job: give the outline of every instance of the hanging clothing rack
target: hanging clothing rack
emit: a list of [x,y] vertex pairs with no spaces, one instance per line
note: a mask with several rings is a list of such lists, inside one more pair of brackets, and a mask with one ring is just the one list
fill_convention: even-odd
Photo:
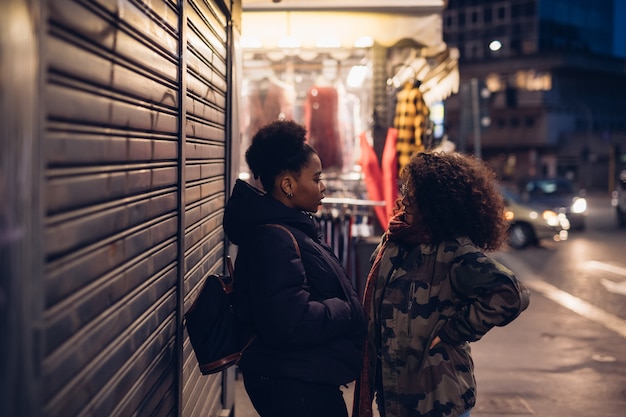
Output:
[[429,105],[436,101],[445,99],[451,94],[458,92],[459,84],[458,63],[459,53],[457,48],[447,48],[442,51],[432,56],[425,56],[420,52],[414,52],[408,59],[393,68],[399,68],[387,82],[397,89],[402,87],[406,83],[417,79],[420,83],[419,88],[423,92],[425,101]]

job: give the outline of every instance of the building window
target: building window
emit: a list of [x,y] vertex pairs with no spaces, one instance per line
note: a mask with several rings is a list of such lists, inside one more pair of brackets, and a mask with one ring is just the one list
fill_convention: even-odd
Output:
[[487,7],[484,10],[483,16],[483,20],[485,24],[489,24],[492,23],[492,9]]
[[482,26],[481,16],[480,9],[476,7],[472,7],[467,9],[468,26],[471,27],[478,27]]
[[466,21],[465,17],[466,17],[464,12],[463,11],[459,11],[458,16],[458,27],[461,28],[465,27],[465,21]]
[[507,21],[507,10],[506,6],[502,5],[504,6],[496,6],[496,17],[497,21],[502,23]]
[[535,121],[534,117],[530,116],[527,116],[525,119],[525,127],[530,128],[531,128],[535,125]]
[[521,39],[513,38],[512,37],[510,44],[510,51],[512,55],[518,55],[521,53],[522,47],[522,43]]
[[445,25],[447,29],[453,29],[454,21],[453,17],[449,14],[448,14],[445,19]]
[[479,59],[483,58],[483,49],[479,41],[467,41],[465,45],[465,59]]

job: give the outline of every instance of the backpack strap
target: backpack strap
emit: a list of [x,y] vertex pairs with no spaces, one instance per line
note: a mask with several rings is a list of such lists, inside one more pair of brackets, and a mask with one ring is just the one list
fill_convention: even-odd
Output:
[[298,242],[294,235],[286,226],[279,224],[265,224],[264,226],[274,227],[282,229],[286,232],[288,233],[291,238],[297,253],[300,258],[301,254]]
[[[299,258],[301,258],[301,255],[299,245],[293,233],[285,226],[278,224],[267,224],[263,226],[267,226],[274,227],[282,229],[287,233],[288,233],[291,238]],[[256,339],[257,335],[253,334],[249,339],[247,343],[243,346],[241,350],[232,356],[236,356],[235,363],[238,363],[242,356],[244,352],[252,343]],[[230,272],[234,278],[232,262],[229,256],[227,259]]]

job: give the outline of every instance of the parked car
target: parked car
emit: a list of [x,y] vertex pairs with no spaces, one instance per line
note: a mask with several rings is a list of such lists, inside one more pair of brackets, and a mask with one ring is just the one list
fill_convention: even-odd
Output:
[[565,214],[569,221],[571,230],[582,230],[586,227],[587,207],[587,203],[584,190],[579,190],[572,181],[565,178],[535,178],[526,181],[521,188],[521,193],[523,201],[534,206],[552,210],[560,214]]
[[523,202],[521,196],[506,188],[502,188],[502,192],[505,202],[505,217],[509,223],[509,234],[508,243],[512,248],[521,249],[531,245],[539,244],[541,240],[547,239],[557,241],[562,241],[568,239],[569,222],[565,214],[556,212],[552,210],[540,208]]
[[616,189],[613,193],[612,200],[612,204],[616,209],[616,215],[618,226],[621,228],[626,228],[626,170],[621,171],[618,181]]

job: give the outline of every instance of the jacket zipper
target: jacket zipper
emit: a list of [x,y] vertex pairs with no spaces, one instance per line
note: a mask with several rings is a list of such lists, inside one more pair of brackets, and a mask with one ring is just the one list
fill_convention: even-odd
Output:
[[410,338],[411,334],[411,312],[413,304],[413,301],[415,289],[415,282],[416,281],[412,280],[410,286],[408,296],[409,297],[407,307],[407,334]]

